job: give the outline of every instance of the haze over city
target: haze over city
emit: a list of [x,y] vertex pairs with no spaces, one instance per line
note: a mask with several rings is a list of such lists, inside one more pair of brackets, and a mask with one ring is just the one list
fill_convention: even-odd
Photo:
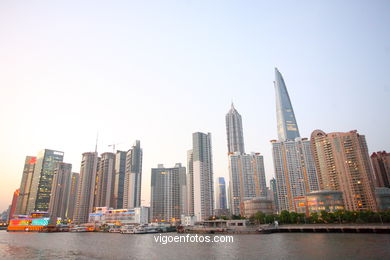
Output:
[[323,3],[253,2],[214,1],[188,2],[171,1],[140,3],[120,1],[115,4],[95,1],[56,3],[45,1],[39,3],[4,1],[0,4],[0,88],[0,117],[2,124],[0,132],[0,211],[6,209],[11,202],[13,192],[19,187],[25,156],[36,155],[39,150],[46,148],[65,151],[64,161],[72,163],[74,172],[80,169],[81,153],[95,150],[96,135],[99,131],[98,152],[112,151],[111,144],[116,144],[116,149],[128,150],[136,139],[140,140],[143,151],[142,204],[148,205],[150,194],[150,169],[160,163],[168,167],[180,162],[186,165],[186,153],[192,144],[192,132],[211,132],[214,164],[214,177],[228,177],[228,168],[225,117],[233,101],[242,118],[246,152],[259,152],[264,155],[267,183],[274,176],[270,140],[277,139],[274,85],[274,67],[278,67],[284,77],[294,109],[301,136],[308,138],[313,130],[320,129],[326,132],[357,130],[366,136],[369,151],[390,150],[390,142],[388,138],[390,87],[387,77],[390,66],[390,41],[388,31],[390,5],[385,1],[366,2],[360,1],[328,1]]

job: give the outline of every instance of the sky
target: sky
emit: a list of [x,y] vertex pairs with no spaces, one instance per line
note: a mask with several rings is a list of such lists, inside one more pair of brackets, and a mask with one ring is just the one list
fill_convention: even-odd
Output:
[[13,193],[20,185],[25,156],[37,154],[39,150],[46,148],[65,151],[64,161],[73,164],[73,171],[79,172],[82,152],[94,151],[97,132],[99,153],[113,150],[110,144],[116,144],[117,149],[128,150],[136,139],[140,140],[143,151],[142,204],[149,205],[151,168],[162,162],[168,168],[179,162],[186,164],[186,152],[192,148],[192,132],[211,132],[214,163],[214,177],[228,177],[228,168],[225,118],[232,101],[242,117],[246,152],[259,152],[264,155],[267,183],[274,176],[270,140],[277,139],[274,85],[274,67],[278,68],[283,75],[293,106],[301,136],[308,138],[313,130],[320,129],[326,132],[357,130],[366,137],[370,153],[381,150],[390,151],[389,131],[390,127],[390,32],[390,1],[39,1],[22,1],[2,0],[0,6],[0,210],[6,209],[11,202]]

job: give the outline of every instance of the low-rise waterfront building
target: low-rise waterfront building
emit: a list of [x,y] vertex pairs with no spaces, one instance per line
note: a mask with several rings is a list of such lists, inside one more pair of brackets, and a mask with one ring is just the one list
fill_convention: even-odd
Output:
[[149,221],[149,207],[140,207],[132,209],[112,209],[105,207],[95,207],[94,212],[89,214],[89,223],[100,224],[107,224],[111,223],[116,225],[137,224],[147,224]]
[[274,208],[273,201],[265,197],[259,197],[243,201],[240,206],[241,215],[247,218],[253,216],[258,212],[262,212],[266,214],[273,214],[274,212]]
[[379,212],[380,211],[390,210],[390,188],[382,187],[380,187],[375,189],[376,199]]
[[340,210],[345,210],[345,204],[344,206],[343,196],[342,192],[338,191],[330,191],[327,190],[323,191],[318,191],[309,193],[305,196],[298,197],[294,198],[295,212],[308,214],[316,212],[318,213],[322,211],[333,212]]

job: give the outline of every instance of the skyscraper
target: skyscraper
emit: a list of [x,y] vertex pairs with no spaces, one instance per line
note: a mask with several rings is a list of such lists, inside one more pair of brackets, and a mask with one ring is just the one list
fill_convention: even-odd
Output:
[[239,154],[237,151],[236,153],[229,155],[229,163],[230,185],[231,198],[230,203],[230,210],[233,215],[240,215],[240,204],[245,200],[251,199],[257,197],[266,197],[267,193],[263,156],[258,153],[246,154]]
[[74,223],[79,224],[88,222],[89,213],[91,213],[94,206],[94,196],[96,189],[96,179],[98,164],[98,156],[97,152],[88,152],[82,154],[82,160],[81,164],[79,181],[76,206],[74,214]]
[[172,168],[166,168],[160,163],[157,168],[152,168],[151,185],[151,220],[154,222],[173,222],[180,221],[181,215],[185,215],[187,210],[187,200],[186,177],[186,168],[179,163],[178,163]]
[[296,121],[294,112],[286,86],[283,78],[281,74],[277,68],[275,68],[275,79],[274,83],[276,96],[276,108],[277,120],[278,140],[281,141],[291,140],[295,140],[295,138],[300,137],[298,126]]
[[48,210],[52,221],[54,221],[53,225],[56,223],[55,220],[60,217],[63,220],[69,218],[68,214],[68,210],[71,184],[72,170],[72,164],[60,162],[56,166],[54,171],[53,182],[51,192],[51,197]]
[[101,158],[99,162],[99,169],[97,173],[97,190],[95,195],[95,199],[94,206],[101,207],[114,207],[114,198],[115,176],[115,153],[106,152],[106,153],[101,154]]
[[226,126],[227,138],[228,150],[228,154],[232,153],[237,152],[242,154],[245,153],[244,145],[243,132],[242,124],[242,120],[241,116],[234,107],[233,103],[232,103],[230,111],[226,114]]
[[199,222],[206,219],[213,215],[214,203],[213,171],[211,137],[210,133],[206,134],[198,132],[193,133],[192,165],[193,175],[193,197],[194,205],[193,203],[194,214]]
[[141,191],[142,169],[142,156],[143,152],[140,146],[140,142],[141,141],[137,140],[130,150],[127,152],[126,163],[126,170],[124,184],[124,191],[123,204],[124,208],[131,208],[140,207],[141,203]]
[[33,175],[36,161],[36,157],[32,156],[26,156],[22,178],[20,188],[19,198],[18,199],[15,212],[15,215],[26,215],[27,213],[27,205],[29,200],[31,185]]
[[115,157],[115,177],[114,198],[114,208],[120,209],[123,208],[124,183],[126,170],[126,158],[127,152],[123,151],[117,151]]
[[386,151],[377,151],[379,152],[375,152],[371,155],[371,159],[374,171],[375,181],[375,186],[378,187],[385,187],[390,188],[390,153],[386,153]]
[[52,180],[57,162],[62,162],[64,154],[63,152],[48,149],[44,149],[39,153],[37,157],[33,175],[32,180],[29,199],[27,209],[27,213],[31,213],[33,211],[48,211],[49,204],[52,185]]
[[225,178],[223,177],[219,177],[217,181],[216,188],[216,209],[227,209],[227,204],[226,189]]
[[354,211],[369,210],[375,211],[377,208],[375,198],[374,187],[372,177],[373,176],[366,141],[364,135],[358,134],[356,130],[344,133],[340,132],[330,133],[327,134],[320,130],[314,130],[311,135],[311,143],[320,186],[321,190],[329,190],[342,191],[346,210]]

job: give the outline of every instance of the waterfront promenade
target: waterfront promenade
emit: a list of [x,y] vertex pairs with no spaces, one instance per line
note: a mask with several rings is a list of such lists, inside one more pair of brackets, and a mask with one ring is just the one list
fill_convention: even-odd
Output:
[[277,228],[273,225],[247,226],[243,227],[206,227],[200,226],[188,227],[184,228],[183,233],[224,233],[245,234],[268,233],[291,233],[295,232],[310,233],[390,233],[390,224],[287,224],[285,225],[279,225]]

